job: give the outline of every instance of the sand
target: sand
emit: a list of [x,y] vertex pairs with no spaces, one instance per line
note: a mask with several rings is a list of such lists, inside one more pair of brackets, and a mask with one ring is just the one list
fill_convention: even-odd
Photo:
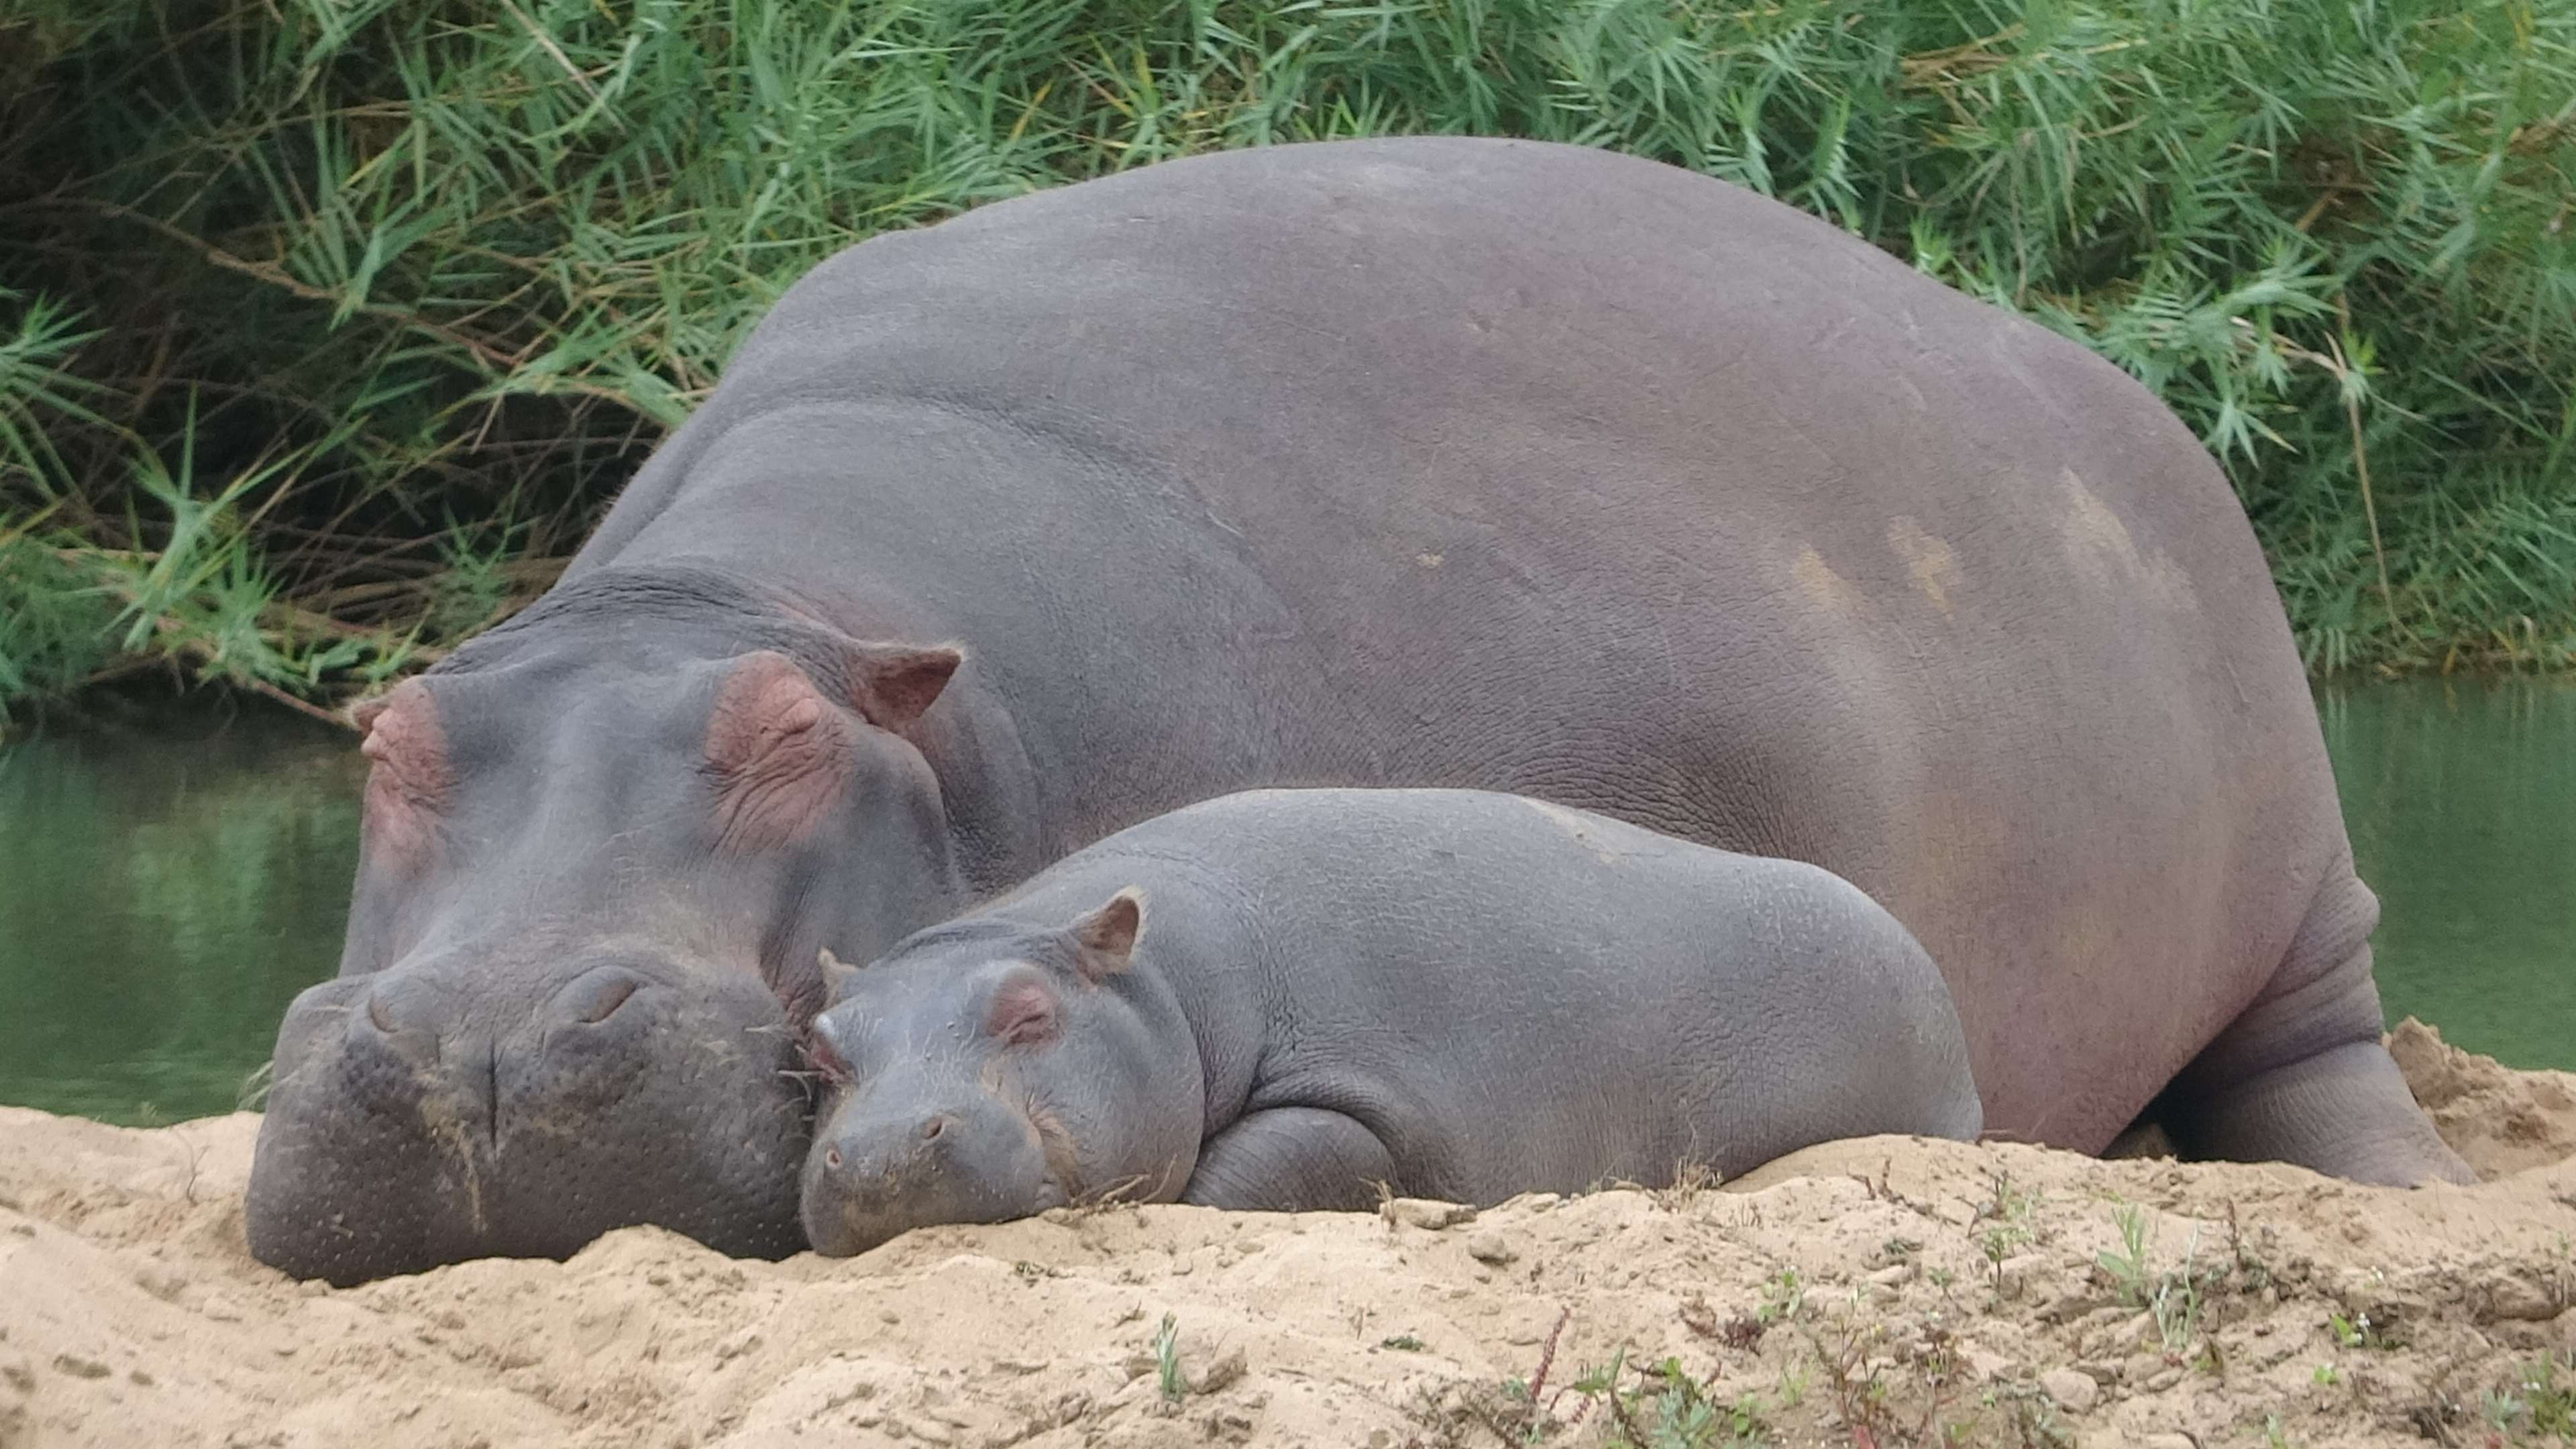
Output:
[[[2576,1408],[2576,1076],[2506,1071],[2408,1022],[2391,1042],[2441,1128],[2490,1181],[2410,1192],[2357,1188],[2286,1167],[2099,1161],[2041,1149],[1872,1138],[1811,1148],[1721,1188],[1525,1198],[1453,1223],[1436,1204],[1395,1204],[1383,1215],[1240,1215],[1177,1207],[1109,1209],[992,1227],[918,1232],[861,1259],[736,1263],[657,1229],[622,1230],[564,1263],[489,1260],[338,1292],[290,1282],[247,1257],[239,1209],[258,1119],[249,1113],[142,1131],[0,1109],[0,1445],[360,1445],[372,1449],[522,1445],[1445,1445],[1653,1443],[2154,1445],[2545,1442]],[[1697,1417],[1705,1437],[1651,1438]]]

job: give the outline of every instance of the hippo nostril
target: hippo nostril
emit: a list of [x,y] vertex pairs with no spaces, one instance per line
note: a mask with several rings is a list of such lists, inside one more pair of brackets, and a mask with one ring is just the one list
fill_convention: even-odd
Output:
[[836,1172],[843,1167],[843,1158],[836,1148],[827,1148],[824,1159],[827,1168]]
[[371,1060],[384,1052],[419,1067],[439,1062],[448,1044],[446,1039],[456,1024],[439,990],[413,977],[388,973],[367,985],[363,1017],[351,1014],[344,1042]]
[[606,1018],[624,1004],[636,991],[639,983],[628,980],[620,982],[601,993],[597,1000],[591,1004],[582,1020],[587,1023],[596,1023]]
[[944,1114],[931,1117],[923,1124],[920,1135],[926,1142],[938,1139],[954,1121]]
[[570,983],[559,995],[553,1009],[555,1022],[564,1026],[594,1026],[604,1022],[617,1013],[649,983],[643,976],[622,967],[610,966],[586,972]]

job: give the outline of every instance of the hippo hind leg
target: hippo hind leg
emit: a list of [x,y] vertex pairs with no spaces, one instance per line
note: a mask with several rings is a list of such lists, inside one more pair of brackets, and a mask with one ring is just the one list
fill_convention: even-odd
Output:
[[2467,1164],[2440,1139],[2381,1041],[2383,1022],[2367,941],[2379,915],[2376,898],[2346,865],[2328,880],[2267,988],[2176,1079],[2163,1098],[2161,1116],[2179,1151],[2190,1157],[2239,1161],[2284,1161],[2347,1180],[2386,1185],[2476,1181]]

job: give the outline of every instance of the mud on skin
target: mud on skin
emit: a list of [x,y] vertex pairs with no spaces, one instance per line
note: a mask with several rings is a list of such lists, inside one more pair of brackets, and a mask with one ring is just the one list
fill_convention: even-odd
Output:
[[[547,1251],[632,1216],[784,1244],[801,1142],[766,1045],[820,1004],[819,952],[858,961],[1122,827],[1230,791],[1275,784],[1478,786],[1592,810],[1703,844],[1815,863],[1868,892],[1944,967],[1993,1133],[2095,1152],[2151,1105],[2187,1152],[2290,1161],[2372,1182],[2460,1176],[2383,1052],[2367,942],[2377,905],[2355,875],[2304,674],[2242,507],[2191,432],[2118,368],[1788,207],[1681,169],[1580,147],[1420,137],[1275,147],[1189,158],[1014,199],[850,248],[791,287],[738,352],[712,395],[651,457],[547,596],[370,708],[367,822],[339,983],[289,1016],[251,1211],[259,1253],[288,1271],[366,1276],[469,1252]],[[607,1077],[646,1083],[628,1115],[567,1135],[556,1098]],[[607,970],[653,982],[597,1018]]]

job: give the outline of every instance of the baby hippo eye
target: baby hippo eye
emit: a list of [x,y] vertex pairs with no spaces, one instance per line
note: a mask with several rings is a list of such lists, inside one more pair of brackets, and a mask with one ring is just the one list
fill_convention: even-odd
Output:
[[844,1057],[818,1023],[802,1032],[803,1052],[809,1063],[826,1081],[838,1085],[848,1085],[856,1076]]
[[1007,1046],[1037,1045],[1054,1039],[1058,1031],[1057,1007],[1052,993],[1040,982],[1024,978],[1007,983],[995,993],[988,1010],[985,1027],[987,1035]]

